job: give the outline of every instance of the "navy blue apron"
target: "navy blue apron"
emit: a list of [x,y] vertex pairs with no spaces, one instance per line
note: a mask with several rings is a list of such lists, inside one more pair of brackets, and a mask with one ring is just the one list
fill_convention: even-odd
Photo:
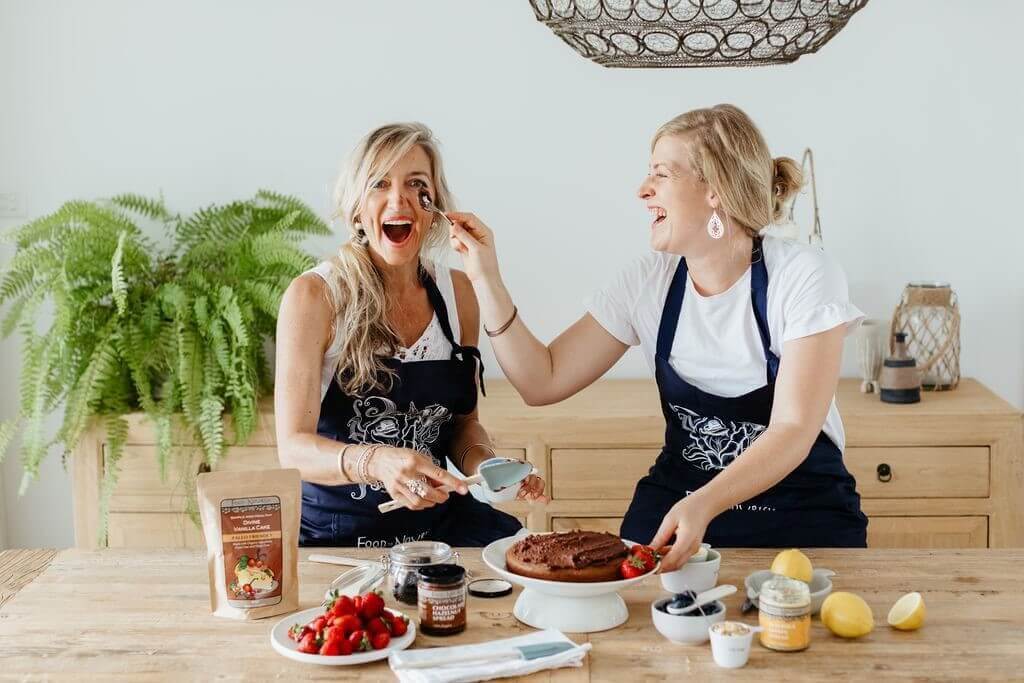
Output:
[[[681,259],[674,275],[662,313],[655,357],[657,386],[666,423],[665,446],[649,472],[638,483],[621,528],[621,537],[641,542],[651,541],[664,517],[676,502],[701,488],[738,457],[765,431],[771,416],[779,358],[772,352],[767,317],[768,278],[760,238],[754,240],[751,270],[751,301],[767,365],[766,385],[738,397],[721,397],[702,391],[677,375],[668,362],[686,290],[687,260]],[[824,432],[820,432],[804,461],[777,485],[719,515],[709,525],[703,540],[717,547],[866,547],[867,520],[861,511],[854,479],[843,464],[842,452]]]
[[[396,373],[390,390],[358,396],[346,396],[336,379],[332,381],[321,405],[317,431],[320,435],[337,441],[362,444],[380,444],[413,449],[433,458],[434,462],[444,468],[455,429],[455,417],[473,412],[477,402],[477,376],[483,388],[482,365],[477,347],[460,346],[453,337],[445,303],[432,278],[420,267],[420,277],[444,333],[453,348],[450,359],[407,362],[389,358],[386,362]],[[482,546],[520,530],[519,520],[467,495],[451,494],[447,502],[419,512],[403,508],[382,515],[376,506],[392,499],[382,486],[361,484],[328,486],[303,481],[300,544],[306,546],[390,547],[394,544],[419,540],[439,540],[453,546]]]

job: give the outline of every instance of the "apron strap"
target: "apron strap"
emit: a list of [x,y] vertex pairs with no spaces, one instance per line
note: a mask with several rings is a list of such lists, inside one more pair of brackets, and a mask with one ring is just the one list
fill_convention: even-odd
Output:
[[679,263],[672,279],[663,309],[659,327],[656,350],[656,356],[667,362],[670,354],[681,310],[682,302],[684,297],[688,271],[685,257],[680,259]]
[[[752,242],[751,271],[751,293],[752,307],[761,340],[763,352],[766,362],[767,383],[774,382],[779,367],[779,359],[770,349],[771,339],[767,321],[767,297],[768,277],[763,254],[762,239],[759,235]],[[685,258],[681,258],[673,276],[662,312],[657,339],[656,356],[667,362],[671,351],[685,293],[688,270]]]
[[443,332],[452,347],[452,359],[468,355],[476,359],[479,382],[482,394],[486,397],[483,375],[483,364],[479,349],[471,346],[462,346],[454,338],[448,314],[447,306],[434,280],[420,263],[419,270],[420,278],[425,288],[430,302],[437,316]]
[[771,338],[767,320],[767,299],[768,277],[764,257],[763,242],[761,236],[756,236],[753,240],[751,263],[751,295],[753,311],[761,340],[763,352],[766,362],[767,381],[769,384],[775,381],[779,365],[779,359],[771,350]]

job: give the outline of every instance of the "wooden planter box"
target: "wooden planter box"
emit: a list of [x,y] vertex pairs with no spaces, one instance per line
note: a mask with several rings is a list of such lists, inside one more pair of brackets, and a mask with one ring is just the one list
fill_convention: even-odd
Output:
[[[974,380],[964,380],[954,392],[926,393],[921,403],[907,406],[880,403],[877,394],[860,394],[857,380],[841,380],[837,398],[847,433],[846,465],[856,477],[868,519],[870,547],[957,548],[961,547],[1024,547],[1024,442],[1021,413]],[[551,503],[545,506],[502,505],[533,530],[596,529],[617,532],[636,483],[654,461],[662,444],[664,427],[654,383],[649,380],[602,380],[560,405],[528,408],[506,382],[488,381],[489,396],[480,401],[481,419],[503,455],[531,460],[546,480]],[[201,547],[202,535],[184,513],[185,497],[180,474],[190,442],[179,433],[174,442],[187,446],[162,482],[156,464],[153,429],[143,416],[133,414],[118,486],[111,498],[106,545],[110,547]],[[92,429],[72,456],[76,546],[97,547],[98,489],[104,466],[103,431]],[[259,427],[246,446],[229,448],[218,469],[243,470],[278,466],[271,402],[265,403]]]

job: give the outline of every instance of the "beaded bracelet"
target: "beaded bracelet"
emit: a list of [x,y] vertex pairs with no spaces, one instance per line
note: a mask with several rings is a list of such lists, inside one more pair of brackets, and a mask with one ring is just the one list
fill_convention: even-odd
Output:
[[369,463],[374,454],[381,448],[381,444],[372,444],[362,453],[357,465],[357,470],[360,480],[364,483],[371,484],[380,483],[369,475]]

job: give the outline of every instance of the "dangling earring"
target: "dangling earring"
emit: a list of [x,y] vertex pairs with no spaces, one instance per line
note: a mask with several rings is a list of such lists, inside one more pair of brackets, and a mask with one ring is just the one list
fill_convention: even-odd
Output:
[[350,240],[355,243],[361,245],[367,243],[368,239],[365,230],[362,228],[360,223],[354,223],[355,229],[352,234]]
[[721,219],[717,213],[717,211],[713,211],[712,215],[707,224],[707,231],[710,237],[717,240],[723,237],[724,233],[724,226]]

